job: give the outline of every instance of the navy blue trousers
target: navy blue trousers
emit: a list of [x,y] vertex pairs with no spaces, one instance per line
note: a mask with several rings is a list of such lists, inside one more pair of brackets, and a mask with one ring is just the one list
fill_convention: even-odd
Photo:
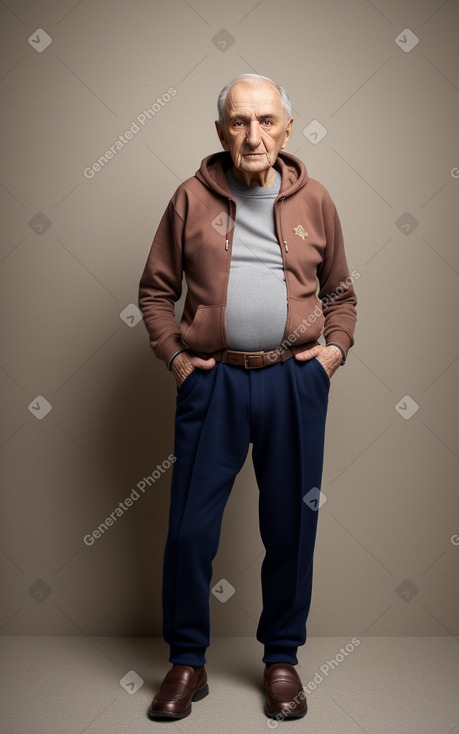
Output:
[[325,425],[330,382],[322,365],[315,359],[301,363],[292,358],[285,362],[253,370],[218,363],[209,371],[195,369],[178,390],[175,431],[175,462],[173,468],[168,536],[165,549],[163,581],[163,635],[170,648],[170,662],[198,666],[206,664],[205,652],[210,643],[209,599],[213,560],[218,549],[223,513],[236,476],[243,465],[251,442],[253,463],[259,491],[259,522],[261,538],[266,551],[261,572],[263,606],[256,637],[264,646],[263,662],[297,663],[297,648],[305,643],[307,618],[311,600],[313,557],[318,511],[302,500],[311,489],[321,487]]

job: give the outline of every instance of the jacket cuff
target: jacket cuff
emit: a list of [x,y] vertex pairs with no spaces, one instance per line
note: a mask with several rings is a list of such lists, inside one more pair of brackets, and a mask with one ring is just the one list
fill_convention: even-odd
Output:
[[328,342],[326,345],[327,347],[332,346],[336,346],[339,350],[342,356],[342,359],[340,363],[340,367],[344,365],[346,361],[346,354],[342,346],[335,342]]
[[168,368],[172,359],[178,352],[183,350],[186,348],[178,335],[172,335],[168,337],[159,345],[154,350],[157,357],[163,360]]
[[167,364],[168,369],[171,370],[172,364],[176,356],[181,353],[188,350],[184,347],[175,352],[170,358]]
[[344,365],[346,360],[348,351],[354,343],[352,338],[344,331],[335,331],[327,335],[326,342],[326,346],[330,346],[332,345],[337,346],[340,350],[342,354],[343,358],[341,364]]

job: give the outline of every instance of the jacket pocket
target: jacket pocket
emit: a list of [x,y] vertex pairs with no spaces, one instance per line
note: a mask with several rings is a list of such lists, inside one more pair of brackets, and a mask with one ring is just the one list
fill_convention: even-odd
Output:
[[210,306],[200,305],[191,324],[186,328],[182,334],[182,342],[193,351],[210,353],[226,347],[226,334],[224,318],[225,310],[225,305]]
[[305,343],[317,340],[322,333],[324,324],[324,319],[321,302],[315,295],[305,299],[289,298],[289,310],[284,339],[294,334],[299,343]]

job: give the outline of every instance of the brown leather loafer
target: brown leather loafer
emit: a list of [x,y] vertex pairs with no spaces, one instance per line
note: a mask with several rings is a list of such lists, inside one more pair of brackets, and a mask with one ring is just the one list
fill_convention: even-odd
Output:
[[264,676],[264,680],[266,691],[266,697],[265,712],[268,717],[290,719],[303,717],[307,711],[307,705],[306,694],[304,690],[300,679],[293,665],[284,663],[274,663],[265,667]]
[[191,702],[198,701],[207,696],[209,691],[205,667],[195,668],[191,666],[176,664],[169,670],[164,679],[159,691],[155,696],[149,710],[149,718],[154,719],[158,718],[167,719],[180,719],[189,715],[192,709]]

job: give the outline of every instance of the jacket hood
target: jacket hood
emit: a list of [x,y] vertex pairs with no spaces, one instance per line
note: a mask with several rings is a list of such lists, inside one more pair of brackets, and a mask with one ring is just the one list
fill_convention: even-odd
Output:
[[[204,158],[195,176],[203,185],[227,198],[232,196],[226,177],[227,170],[233,166],[229,152],[219,152]],[[282,179],[279,195],[289,196],[305,186],[309,180],[305,164],[299,159],[293,155],[285,152],[280,152],[276,161],[274,168],[281,173]]]

